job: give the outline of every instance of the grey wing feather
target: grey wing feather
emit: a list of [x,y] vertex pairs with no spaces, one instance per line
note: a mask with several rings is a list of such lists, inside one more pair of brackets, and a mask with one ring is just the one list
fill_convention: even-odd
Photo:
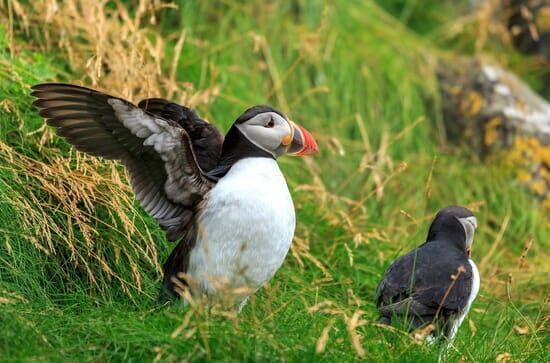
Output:
[[40,109],[40,115],[47,119],[48,124],[56,128],[56,132],[77,149],[92,155],[121,161],[128,169],[133,190],[144,209],[157,220],[166,231],[168,240],[176,240],[180,238],[191,221],[194,207],[212,187],[214,183],[206,177],[197,163],[188,134],[182,127],[175,123],[147,113],[125,100],[86,88],[67,84],[48,83],[34,86],[32,94],[36,99],[33,104]]
[[223,137],[217,128],[213,125],[200,118],[195,111],[187,107],[159,98],[150,98],[139,102],[138,107],[150,113],[175,122],[185,129],[191,139],[192,146],[199,165],[206,172],[217,166],[221,153],[223,142]]

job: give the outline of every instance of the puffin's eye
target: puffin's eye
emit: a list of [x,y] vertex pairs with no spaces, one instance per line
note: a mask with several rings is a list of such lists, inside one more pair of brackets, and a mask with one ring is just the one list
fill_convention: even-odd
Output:
[[270,118],[269,122],[264,126],[267,128],[272,128],[274,127],[274,123],[273,118]]

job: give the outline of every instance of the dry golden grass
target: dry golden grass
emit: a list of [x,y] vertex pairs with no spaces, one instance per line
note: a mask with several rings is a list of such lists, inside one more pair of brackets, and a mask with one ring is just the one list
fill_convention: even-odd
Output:
[[[18,219],[22,223],[19,228],[24,233],[27,240],[37,249],[48,255],[55,255],[64,250],[70,251],[67,262],[83,268],[86,272],[90,283],[96,284],[96,270],[88,265],[94,262],[108,275],[119,280],[123,289],[127,291],[131,286],[141,290],[141,277],[136,259],[142,259],[160,272],[161,268],[158,260],[156,243],[149,234],[145,234],[135,227],[136,218],[140,218],[126,182],[122,181],[114,163],[106,164],[79,154],[73,154],[68,157],[56,157],[42,161],[31,158],[15,150],[1,141],[0,146],[0,161],[6,165],[10,165],[13,181],[18,185],[28,185],[23,194],[14,189],[10,203],[18,212]],[[96,242],[98,235],[96,227],[101,225],[106,226],[117,232],[113,235],[130,243],[115,244],[115,253],[124,257],[133,268],[132,281],[127,281],[116,274],[116,268],[105,258]],[[103,206],[109,217],[99,220],[95,209]],[[56,218],[61,214],[65,216],[67,224],[61,224]],[[81,237],[75,236],[77,230]]]
[[[42,157],[35,159],[15,150],[6,143],[0,143],[0,160],[11,166],[14,179],[22,185],[31,180],[36,189],[26,188],[24,194],[16,194],[11,203],[21,213],[22,231],[28,231],[27,237],[34,247],[46,254],[57,254],[61,248],[70,251],[69,263],[84,268],[91,284],[96,282],[94,268],[89,265],[96,262],[106,274],[119,281],[124,291],[134,288],[141,289],[141,275],[138,265],[144,261],[160,273],[161,269],[157,254],[159,241],[154,241],[150,232],[136,229],[136,218],[141,218],[125,176],[114,162],[105,162],[77,152],[70,152],[68,156]],[[161,8],[174,6],[158,1],[140,1],[133,16],[121,2],[116,2],[114,8],[106,7],[106,1],[69,0],[63,1],[50,0],[27,3],[15,0],[0,3],[0,20],[8,24],[10,52],[16,58],[22,44],[29,49],[58,50],[76,74],[82,74],[81,79],[70,82],[92,87],[132,100],[148,97],[165,95],[186,104],[194,105],[207,102],[217,93],[216,89],[195,92],[190,85],[176,82],[175,71],[180,52],[176,52],[169,72],[164,71],[165,40],[147,26],[155,22],[155,13]],[[109,261],[96,243],[98,225],[108,226],[119,232],[115,235],[129,243],[114,243],[116,261]],[[39,139],[39,148],[51,148],[55,134],[46,126],[38,130]],[[115,265],[121,258],[127,259],[132,271],[131,279],[127,280],[117,274]],[[59,210],[67,219],[66,225],[75,227],[63,230],[62,225],[52,218],[52,209]],[[180,50],[185,40],[185,33],[181,32],[175,50]],[[98,219],[96,210],[103,207],[109,218]],[[9,100],[3,100],[2,108],[10,110]],[[26,42],[16,42],[15,37],[24,37]]]
[[[176,68],[185,39],[185,31],[180,32],[177,39],[165,39],[150,26],[156,23],[156,13],[163,8],[175,8],[174,4],[156,0],[140,0],[134,15],[119,1],[114,1],[114,9],[107,5],[108,1],[78,0],[49,0],[26,3],[15,0],[7,0],[7,4],[1,5],[4,15],[2,20],[8,22],[10,31],[10,48],[14,54],[18,50],[13,39],[14,34],[28,38],[24,45],[44,50],[59,49],[75,74],[82,74],[81,79],[73,82],[103,90],[131,100],[149,97],[164,96],[192,107],[209,102],[218,92],[216,87],[197,92],[190,83],[176,82]],[[172,60],[165,60],[166,41],[176,41],[174,56]],[[168,72],[163,68],[165,64],[171,64]]]

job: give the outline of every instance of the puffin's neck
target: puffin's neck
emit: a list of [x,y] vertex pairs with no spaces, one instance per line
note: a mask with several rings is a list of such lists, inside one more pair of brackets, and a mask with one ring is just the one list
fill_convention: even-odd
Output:
[[465,238],[466,238],[464,229],[460,222],[456,221],[446,221],[443,223],[433,223],[430,228],[428,234],[427,238],[427,242],[435,241],[448,243],[459,250],[466,253],[465,246],[466,248]]
[[221,155],[217,166],[212,169],[207,173],[209,177],[218,179],[224,176],[231,168],[235,163],[244,158],[257,157],[265,157],[275,159],[271,154],[255,145],[251,142],[233,125],[228,132],[223,143]]

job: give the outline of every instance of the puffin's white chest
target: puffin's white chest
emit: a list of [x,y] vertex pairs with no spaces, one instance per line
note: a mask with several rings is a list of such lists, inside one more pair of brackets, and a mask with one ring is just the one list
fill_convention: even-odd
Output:
[[464,308],[458,315],[456,319],[452,322],[451,332],[449,337],[451,341],[455,339],[454,338],[459,328],[470,309],[473,302],[477,296],[480,286],[480,277],[479,272],[476,265],[473,261],[474,260],[468,259],[472,269],[472,289],[469,295],[467,304]]
[[272,277],[281,265],[289,249],[295,229],[295,211],[286,182],[275,160],[264,158],[248,158],[238,161],[209,193],[206,207],[200,219],[199,235],[195,246],[190,255],[188,275],[198,284],[200,290],[210,295],[216,294],[222,288],[247,286],[254,290]]

